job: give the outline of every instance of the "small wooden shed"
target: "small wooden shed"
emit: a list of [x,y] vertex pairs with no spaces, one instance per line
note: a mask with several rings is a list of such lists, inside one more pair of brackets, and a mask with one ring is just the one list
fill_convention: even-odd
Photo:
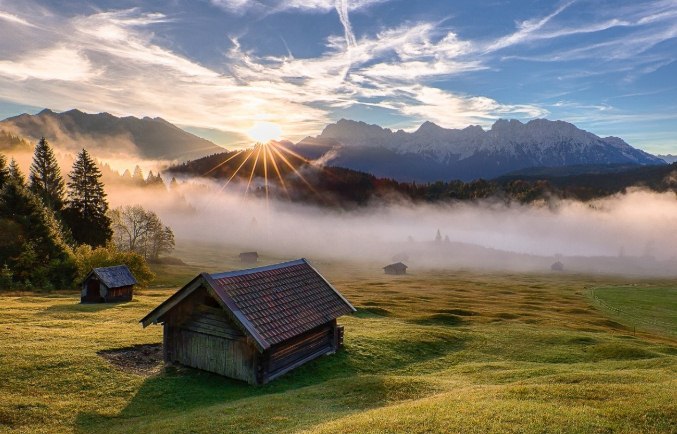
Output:
[[134,276],[126,265],[119,265],[117,266],[93,268],[83,281],[81,291],[81,303],[95,303],[108,302],[131,301],[133,296],[133,289],[137,282]]
[[212,372],[254,384],[264,384],[313,359],[336,351],[343,343],[343,327],[337,325],[337,317],[355,312],[354,307],[317,271],[304,258],[279,264],[237,271],[214,274],[201,273],[141,320],[142,326],[163,323],[163,349],[165,362],[176,363]]
[[408,267],[404,264],[401,262],[396,262],[398,263],[391,264],[384,267],[383,268],[385,272],[385,274],[394,275],[402,275],[406,274],[406,270]]
[[249,264],[253,264],[258,262],[258,256],[259,258],[258,252],[254,251],[252,252],[244,252],[239,254],[239,256],[241,263]]

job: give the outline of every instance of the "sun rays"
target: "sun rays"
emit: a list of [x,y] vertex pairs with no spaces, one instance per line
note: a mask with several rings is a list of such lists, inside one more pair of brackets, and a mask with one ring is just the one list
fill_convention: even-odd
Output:
[[243,198],[247,198],[252,194],[262,194],[268,204],[272,194],[277,191],[282,192],[287,199],[291,199],[289,182],[295,177],[311,192],[319,197],[322,197],[317,190],[302,173],[303,167],[310,165],[311,161],[279,142],[269,141],[265,143],[258,143],[251,149],[237,151],[204,172],[202,176],[217,177],[225,179],[217,193],[222,193],[230,184],[242,180],[238,187],[243,189]]

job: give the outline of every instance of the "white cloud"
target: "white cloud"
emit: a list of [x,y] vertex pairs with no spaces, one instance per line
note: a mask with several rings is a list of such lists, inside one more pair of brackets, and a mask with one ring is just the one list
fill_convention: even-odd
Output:
[[3,20],[11,23],[29,27],[35,27],[35,26],[26,20],[16,15],[7,12],[1,11],[0,12],[0,20]]
[[[536,107],[503,105],[490,98],[459,95],[420,83],[426,80],[452,76],[487,67],[475,56],[476,46],[451,32],[440,32],[432,23],[418,23],[380,31],[372,37],[357,38],[347,31],[348,44],[334,37],[328,37],[326,53],[314,58],[272,57],[261,58],[245,50],[233,39],[234,46],[227,55],[228,67],[233,75],[225,75],[164,48],[155,42],[152,26],[170,20],[162,14],[148,14],[135,9],[83,15],[53,23],[54,28],[35,33],[35,48],[14,59],[0,60],[0,98],[25,104],[62,109],[77,107],[86,111],[108,111],[115,114],[160,116],[178,124],[217,129],[244,134],[256,121],[281,124],[287,138],[297,139],[320,130],[329,120],[333,110],[361,104],[371,105],[413,117],[416,122],[431,119],[445,126],[460,126],[470,123],[486,124],[500,115],[540,115],[544,111]],[[337,7],[333,2],[313,1],[286,4],[288,8],[316,8]],[[374,0],[340,5],[343,12],[370,5]],[[59,35],[53,46],[39,46],[55,35]],[[62,86],[52,86],[52,80],[62,80]]]
[[533,38],[533,35],[545,26],[545,25],[571,5],[574,1],[571,1],[562,5],[553,12],[545,17],[538,19],[527,20],[517,24],[519,29],[515,32],[499,39],[490,44],[485,50],[489,52],[499,50],[503,48],[528,41]]
[[229,12],[239,14],[243,14],[252,11],[264,13],[279,12],[291,10],[297,10],[307,12],[326,13],[335,9],[339,3],[345,2],[348,11],[355,11],[365,9],[377,4],[386,2],[390,0],[354,0],[350,1],[340,0],[211,0],[212,4]]
[[15,79],[24,80],[31,79],[48,80],[77,81],[88,80],[97,74],[88,58],[83,55],[79,50],[63,46],[57,46],[34,51],[14,60],[0,60],[0,74]]
[[356,46],[356,41],[349,18],[348,14],[349,6],[349,0],[336,0],[336,4],[335,7],[339,17],[341,23],[344,28],[346,43],[347,47],[350,48]]
[[548,111],[534,105],[510,105],[502,104],[491,98],[480,96],[469,96],[459,95],[436,88],[420,85],[415,85],[402,90],[408,94],[409,99],[394,104],[393,108],[408,116],[430,120],[442,126],[450,128],[462,128],[472,124],[488,126],[500,118],[511,117],[524,117],[533,118],[546,116]]
[[[354,34],[348,15],[385,0],[312,0],[268,1],[212,0],[220,7],[240,14],[260,7],[262,13],[293,11],[324,13],[337,11],[345,34],[328,36],[324,53],[312,58],[296,58],[292,56],[262,57],[245,49],[234,39],[234,46],[225,56],[223,68],[231,71],[226,74],[198,63],[159,44],[153,33],[153,26],[171,21],[167,16],[135,9],[101,12],[67,18],[42,14],[39,29],[29,32],[30,42],[19,48],[0,41],[0,98],[24,104],[62,109],[77,107],[87,111],[108,111],[116,114],[161,116],[178,124],[229,131],[244,134],[256,121],[282,124],[286,137],[295,139],[318,131],[328,122],[335,109],[360,105],[376,107],[407,117],[410,123],[430,120],[448,127],[461,127],[470,124],[487,125],[500,117],[543,117],[549,112],[538,104],[507,104],[483,95],[468,95],[452,90],[451,80],[458,75],[491,67],[497,52],[508,47],[588,32],[597,32],[619,26],[635,29],[632,40],[623,38],[604,40],[548,55],[550,61],[585,58],[620,59],[641,55],[648,48],[677,35],[677,26],[673,21],[674,3],[660,1],[645,10],[636,7],[618,12],[618,16],[600,15],[598,21],[561,24],[571,3],[565,4],[543,18],[522,21],[515,32],[488,42],[468,40],[431,22],[415,22],[362,35]],[[0,19],[24,26],[30,23],[16,13],[0,12]],[[643,56],[643,71],[664,65],[666,60],[647,61]]]

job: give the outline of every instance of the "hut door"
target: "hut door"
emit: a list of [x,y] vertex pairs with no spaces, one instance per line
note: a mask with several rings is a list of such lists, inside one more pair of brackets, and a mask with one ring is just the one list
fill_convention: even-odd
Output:
[[99,280],[95,279],[90,279],[87,285],[86,300],[90,302],[97,302],[101,301],[100,290],[100,284]]

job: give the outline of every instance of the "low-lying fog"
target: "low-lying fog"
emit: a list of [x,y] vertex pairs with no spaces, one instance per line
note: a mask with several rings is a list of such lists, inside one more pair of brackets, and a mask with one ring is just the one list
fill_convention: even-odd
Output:
[[[179,244],[194,241],[222,244],[236,249],[253,250],[276,257],[368,261],[384,265],[401,260],[414,269],[424,267],[473,268],[522,271],[549,271],[551,264],[560,259],[567,271],[652,275],[656,276],[677,275],[677,197],[672,193],[659,194],[638,189],[619,195],[587,203],[563,201],[540,205],[509,205],[493,202],[442,204],[412,204],[405,201],[387,204],[377,204],[354,211],[347,212],[263,199],[243,194],[244,188],[233,183],[223,189],[223,182],[188,179],[183,181],[173,190],[131,187],[127,184],[107,184],[106,189],[111,207],[139,204],[156,212],[173,231]],[[18,160],[27,175],[31,155],[21,155]],[[61,167],[64,178],[71,167]],[[439,229],[442,241],[434,241]]]
[[[165,194],[141,190],[109,191],[111,206],[138,203],[157,212],[166,224],[173,228],[179,242],[193,240],[234,246],[244,250],[254,250],[276,256],[369,261],[384,264],[400,260],[413,267],[457,267],[525,271],[549,270],[552,263],[560,259],[566,270],[608,273],[661,275],[677,275],[677,230],[677,197],[672,193],[661,194],[639,190],[589,203],[563,201],[548,205],[508,205],[490,202],[447,204],[413,204],[406,202],[373,205],[356,211],[338,211],[256,198],[250,194],[245,199],[241,186],[228,185],[224,190],[220,184],[203,181],[185,181],[173,192]],[[442,240],[435,241],[439,229]]]

